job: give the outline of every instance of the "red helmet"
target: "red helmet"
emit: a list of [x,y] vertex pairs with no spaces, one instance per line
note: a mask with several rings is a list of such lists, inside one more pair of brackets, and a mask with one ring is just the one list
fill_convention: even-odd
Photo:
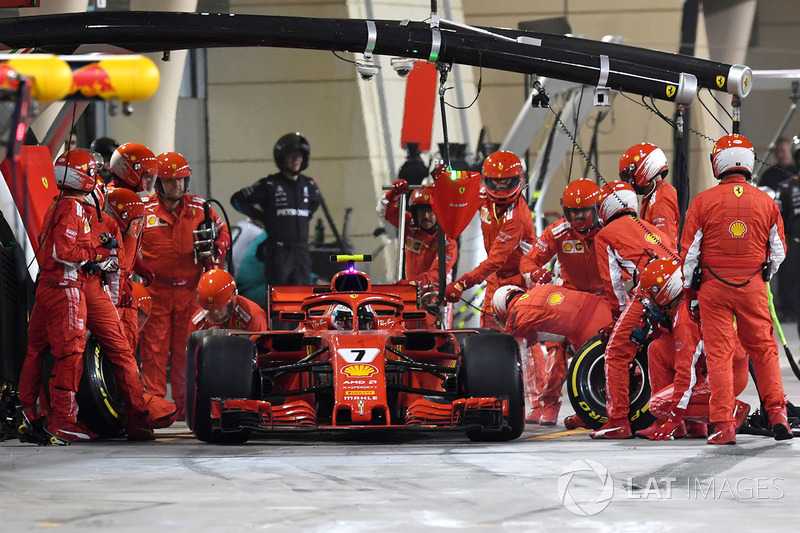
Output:
[[433,195],[434,187],[431,185],[426,185],[420,189],[415,189],[412,194],[409,201],[409,208],[417,205],[422,205],[433,206]]
[[750,178],[753,170],[755,159],[755,152],[751,143],[746,137],[736,134],[721,137],[715,144],[711,154],[711,162],[714,175],[717,179],[721,179],[730,173],[742,174],[748,179]]
[[167,179],[184,179],[184,193],[188,192],[191,169],[187,161],[181,154],[174,152],[166,152],[161,154],[157,157],[158,165],[158,178],[156,181],[156,192],[160,195],[164,195],[164,190],[162,180]]
[[199,280],[197,290],[197,295],[200,306],[207,311],[222,309],[233,302],[237,294],[236,284],[231,274],[224,270],[216,269],[204,273]]
[[122,233],[128,231],[129,227],[138,220],[139,229],[133,233],[137,235],[141,228],[141,222],[144,216],[144,203],[138,195],[129,189],[120,188],[116,188],[107,195],[106,210],[117,223]]
[[[567,185],[562,195],[561,203],[563,210],[564,216],[573,228],[581,234],[594,234],[599,228],[599,207],[600,189],[597,184],[590,180],[586,179],[580,179],[571,182]],[[585,210],[590,208],[592,211],[591,217],[583,220],[573,220],[572,215],[572,210]]]
[[152,151],[144,145],[136,143],[125,143],[117,148],[112,155],[109,165],[111,170],[118,179],[116,180],[117,185],[132,189],[136,192],[149,190],[152,178],[158,174],[158,162]]
[[667,159],[663,151],[655,145],[647,142],[643,142],[630,147],[621,157],[619,163],[619,175],[621,180],[632,185],[635,191],[640,194],[645,194],[649,184],[659,176],[666,177],[669,169]]
[[97,185],[97,175],[98,167],[95,159],[89,151],[81,149],[77,149],[61,154],[56,160],[54,167],[54,173],[57,186],[60,189],[72,189],[90,192],[94,190]]
[[660,307],[666,307],[682,294],[683,288],[683,281],[681,269],[681,265],[678,261],[665,259],[657,259],[647,264],[640,274],[639,285],[639,295],[648,298]]
[[[484,161],[482,171],[487,194],[496,204],[509,204],[515,201],[520,195],[524,171],[520,159],[510,151],[498,151],[489,155]],[[499,184],[494,180],[505,180],[510,179],[510,183],[506,184],[503,189],[498,189]]]
[[132,295],[138,310],[138,327],[140,331],[149,317],[152,307],[152,300],[149,291],[141,284],[136,282],[132,282]]
[[617,215],[628,211],[635,216],[638,210],[638,198],[633,188],[628,184],[621,181],[613,181],[602,187],[600,195],[599,214],[603,223],[607,224],[611,218]]

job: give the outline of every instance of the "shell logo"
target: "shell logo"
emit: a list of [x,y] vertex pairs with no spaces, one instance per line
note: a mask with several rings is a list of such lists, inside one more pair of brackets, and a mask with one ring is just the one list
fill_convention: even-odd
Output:
[[157,221],[157,217],[154,215],[150,215],[147,220],[148,227],[149,226],[155,225]]
[[747,231],[747,226],[743,221],[737,220],[733,222],[729,227],[729,231],[734,238],[743,238],[743,237]]
[[368,377],[378,372],[378,370],[375,366],[367,364],[351,364],[342,368],[341,372],[349,376],[354,377]]
[[548,296],[547,301],[550,305],[558,305],[563,302],[564,298],[563,294],[558,292],[554,292]]
[[573,247],[572,243],[568,242],[565,242],[564,245],[564,249],[567,253],[568,252],[572,251]]
[[659,236],[649,232],[648,231],[645,235],[645,240],[651,243],[657,244],[661,242],[661,238]]

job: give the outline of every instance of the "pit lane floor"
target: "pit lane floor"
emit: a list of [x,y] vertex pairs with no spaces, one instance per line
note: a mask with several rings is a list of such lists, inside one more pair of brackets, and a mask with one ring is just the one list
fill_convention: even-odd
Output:
[[[711,447],[701,439],[656,443],[643,440],[591,441],[585,430],[566,431],[561,421],[556,427],[529,426],[519,440],[498,444],[472,444],[460,433],[397,433],[377,437],[360,434],[266,436],[239,446],[213,446],[196,441],[183,423],[158,432],[157,442],[106,441],[62,447],[39,447],[14,440],[0,443],[0,523],[3,531],[39,531],[44,528],[62,531],[241,531],[248,530],[350,532],[478,530],[485,531],[559,531],[585,529],[592,531],[707,531],[710,525],[725,531],[785,531],[797,514],[795,503],[800,494],[800,470],[797,466],[800,438],[782,442],[756,435],[739,435],[737,446]],[[800,405],[800,386],[781,353],[784,385],[790,400]],[[800,349],[793,323],[785,331],[796,356]],[[755,406],[756,397],[751,385],[741,398]],[[566,404],[561,410],[561,420],[571,412]]]

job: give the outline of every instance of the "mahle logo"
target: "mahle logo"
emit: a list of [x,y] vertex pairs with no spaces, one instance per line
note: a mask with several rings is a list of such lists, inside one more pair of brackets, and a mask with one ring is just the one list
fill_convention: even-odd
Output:
[[558,479],[557,488],[560,501],[565,508],[576,515],[587,517],[598,514],[608,506],[613,496],[614,491],[613,480],[607,469],[601,464],[593,460],[584,459],[571,462],[562,472]]

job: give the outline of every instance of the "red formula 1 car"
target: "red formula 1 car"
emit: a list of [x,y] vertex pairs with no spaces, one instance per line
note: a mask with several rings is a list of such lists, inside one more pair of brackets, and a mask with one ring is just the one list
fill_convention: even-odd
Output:
[[194,332],[187,347],[187,422],[199,440],[217,443],[242,443],[255,431],[357,428],[461,428],[472,441],[507,441],[518,437],[524,429],[524,400],[518,344],[511,335],[475,330],[412,329],[424,323],[425,313],[418,307],[416,286],[372,286],[367,275],[350,267],[333,277],[332,286],[270,287],[269,315],[300,325],[292,331],[270,331],[258,334],[216,330]]

